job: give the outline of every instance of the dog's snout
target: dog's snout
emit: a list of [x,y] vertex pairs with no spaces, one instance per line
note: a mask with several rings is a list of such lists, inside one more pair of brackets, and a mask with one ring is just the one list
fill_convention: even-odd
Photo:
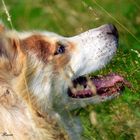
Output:
[[118,40],[118,36],[119,37],[117,28],[112,24],[109,24],[109,31],[108,29],[107,34],[114,35]]

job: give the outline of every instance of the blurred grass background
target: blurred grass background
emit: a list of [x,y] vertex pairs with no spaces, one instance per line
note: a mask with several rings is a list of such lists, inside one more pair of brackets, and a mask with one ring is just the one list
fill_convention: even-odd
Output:
[[[124,94],[120,97],[114,100],[93,106],[89,106],[83,109],[76,110],[72,113],[75,115],[80,115],[83,124],[84,130],[83,137],[84,135],[85,140],[140,140],[140,0],[97,0],[99,1],[91,0],[5,0],[6,5],[11,16],[14,29],[19,30],[33,30],[37,29],[42,30],[48,30],[66,36],[72,36],[79,33],[106,23],[112,23],[116,25],[119,31],[120,38],[119,49],[116,55],[109,65],[102,70],[96,73],[103,74],[110,72],[116,72],[124,76],[128,80],[132,83],[133,89],[127,89],[123,92]],[[0,17],[4,22],[10,29],[10,26],[1,1],[0,2]],[[94,118],[97,123],[91,125],[89,114],[94,110]]]

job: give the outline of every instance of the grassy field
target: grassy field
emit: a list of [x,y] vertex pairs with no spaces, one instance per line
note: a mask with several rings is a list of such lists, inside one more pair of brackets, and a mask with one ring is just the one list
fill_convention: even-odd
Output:
[[[83,134],[86,140],[140,140],[140,0],[97,0],[99,1],[91,0],[5,0],[6,5],[9,11],[11,16],[14,29],[19,30],[25,30],[40,29],[52,31],[60,34],[66,36],[71,36],[106,23],[112,23],[116,25],[119,31],[120,36],[119,49],[116,55],[109,65],[102,70],[96,73],[104,74],[110,72],[116,72],[124,76],[127,80],[131,82],[133,89],[126,89],[122,96],[114,100],[93,106],[89,106],[83,109],[76,110],[72,113],[80,116],[83,124],[84,130]],[[11,28],[8,21],[1,1],[0,2],[0,18]],[[93,110],[96,116],[97,125],[92,125],[89,118],[89,115]]]

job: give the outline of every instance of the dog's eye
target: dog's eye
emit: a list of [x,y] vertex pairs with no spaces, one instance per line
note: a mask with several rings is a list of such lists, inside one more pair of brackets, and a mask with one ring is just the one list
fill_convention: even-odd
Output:
[[58,44],[58,47],[55,53],[54,54],[54,55],[63,54],[65,51],[65,46],[62,44]]

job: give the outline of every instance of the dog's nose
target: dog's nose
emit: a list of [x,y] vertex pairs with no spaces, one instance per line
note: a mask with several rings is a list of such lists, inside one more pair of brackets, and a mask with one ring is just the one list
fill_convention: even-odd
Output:
[[118,40],[119,37],[117,28],[112,24],[107,25],[109,26],[109,31],[108,29],[107,34],[114,35]]

